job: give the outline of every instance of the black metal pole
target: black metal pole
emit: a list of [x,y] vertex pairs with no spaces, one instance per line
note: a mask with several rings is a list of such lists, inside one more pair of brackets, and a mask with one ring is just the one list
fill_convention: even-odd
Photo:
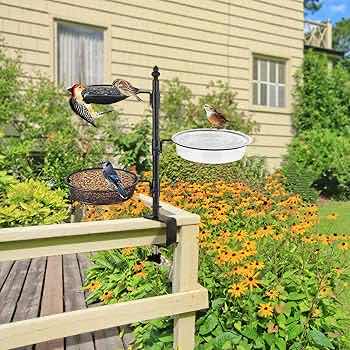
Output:
[[154,66],[152,74],[153,78],[152,89],[152,196],[153,200],[152,213],[152,218],[158,220],[159,218],[159,208],[160,186],[159,162],[160,152],[160,145],[159,122],[160,96],[159,81],[158,79],[160,75],[158,66]]

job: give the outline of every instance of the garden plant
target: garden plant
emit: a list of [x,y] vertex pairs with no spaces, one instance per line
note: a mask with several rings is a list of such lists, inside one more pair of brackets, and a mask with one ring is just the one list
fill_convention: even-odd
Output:
[[[318,235],[317,226],[319,219],[317,206],[303,202],[300,196],[288,193],[284,188],[282,175],[278,173],[267,178],[264,188],[257,190],[254,186],[241,182],[219,182],[198,184],[180,181],[176,183],[162,182],[162,200],[201,215],[202,221],[198,237],[200,248],[200,264],[199,275],[200,283],[208,289],[210,294],[210,308],[197,317],[197,349],[345,349],[349,347],[345,318],[349,317],[344,310],[339,298],[350,276],[348,262],[349,236],[344,233],[330,232]],[[170,272],[171,250],[163,250],[164,254],[170,262],[159,265],[146,259],[150,248],[134,248],[98,253],[93,258],[94,266],[89,270],[85,286],[89,293],[88,302],[112,303],[170,292],[168,277]],[[171,319],[165,319],[136,324],[134,349],[171,349]],[[142,214],[147,209],[138,201],[133,199],[132,204],[115,207],[88,207],[86,220],[101,220]],[[148,192],[143,186],[139,191]],[[334,218],[330,216],[328,220],[332,223]]]

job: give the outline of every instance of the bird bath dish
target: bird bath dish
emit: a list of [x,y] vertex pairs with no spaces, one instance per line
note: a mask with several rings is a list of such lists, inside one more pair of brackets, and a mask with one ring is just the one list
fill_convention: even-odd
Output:
[[244,156],[247,146],[252,143],[252,138],[240,132],[224,129],[193,129],[180,132],[172,136],[172,140],[176,145],[176,153],[182,158],[196,163],[213,164],[221,164],[228,163],[240,160]]
[[90,104],[90,103],[97,104],[110,104],[118,102],[127,98],[128,96],[124,95],[113,85],[88,85],[82,93],[83,99],[85,103]]
[[75,172],[68,176],[67,181],[70,191],[70,199],[72,202],[77,201],[88,204],[101,205],[114,204],[126,201],[131,198],[133,194],[138,181],[138,179],[136,175],[128,171],[120,169],[115,169],[127,194],[127,197],[122,196],[118,191],[110,186],[103,175],[101,168],[92,168],[90,169],[86,169]]

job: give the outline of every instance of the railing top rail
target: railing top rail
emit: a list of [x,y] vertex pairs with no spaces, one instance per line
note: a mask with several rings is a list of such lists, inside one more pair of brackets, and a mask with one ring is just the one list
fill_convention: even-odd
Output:
[[[165,224],[158,221],[142,218],[128,218],[124,219],[87,222],[69,223],[32,226],[9,228],[0,229],[0,243],[48,238],[87,235],[98,234],[102,234],[114,232],[122,232],[143,230],[148,230],[166,228]],[[161,203],[161,212],[175,218],[178,226],[195,225],[200,223],[200,218],[199,216],[175,207],[166,203]],[[152,204],[152,198],[144,195],[138,195],[139,199],[144,202],[147,206]]]

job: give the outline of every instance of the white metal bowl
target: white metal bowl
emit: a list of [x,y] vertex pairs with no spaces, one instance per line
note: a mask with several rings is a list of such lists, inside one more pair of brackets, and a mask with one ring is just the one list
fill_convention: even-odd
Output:
[[187,130],[177,133],[172,136],[172,140],[176,145],[176,151],[178,155],[184,159],[197,163],[212,164],[221,164],[228,163],[240,160],[244,155],[246,150],[246,146],[252,142],[252,138],[240,132],[224,129],[203,129],[195,129]]

